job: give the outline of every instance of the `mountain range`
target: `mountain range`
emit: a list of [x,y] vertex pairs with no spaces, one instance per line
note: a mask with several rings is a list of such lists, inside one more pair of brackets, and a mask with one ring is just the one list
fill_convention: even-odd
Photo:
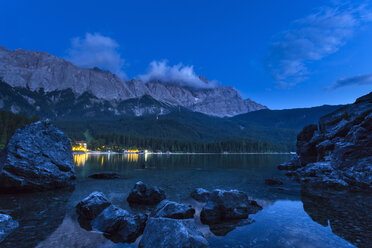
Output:
[[108,71],[104,71],[97,68],[89,69],[77,67],[65,60],[43,52],[26,51],[21,49],[10,51],[0,47],[0,109],[14,113],[51,119],[61,129],[74,139],[85,139],[88,132],[92,137],[119,135],[204,143],[227,141],[242,141],[247,140],[269,142],[288,151],[294,150],[297,133],[307,124],[317,123],[320,117],[332,112],[341,107],[324,105],[319,107],[281,110],[270,110],[263,106],[248,99],[244,100],[234,88],[220,86],[211,88],[206,78],[200,77],[208,87],[202,88],[194,88],[183,86],[176,82],[168,82],[152,81],[145,83],[135,79],[125,82],[115,75]]
[[[145,114],[161,114],[168,113],[168,108],[181,107],[209,115],[221,117],[234,116],[240,114],[268,108],[249,99],[243,99],[237,91],[231,87],[220,86],[212,87],[204,77],[200,77],[207,86],[196,88],[183,86],[175,82],[150,81],[146,83],[135,79],[124,81],[109,71],[102,70],[98,68],[80,68],[65,60],[44,52],[29,51],[18,49],[12,51],[0,46],[0,79],[12,87],[17,89],[15,93],[29,102],[30,108],[32,104],[37,112],[42,106],[35,104],[39,101],[32,97],[33,93],[42,91],[42,97],[52,105],[56,105],[65,100],[64,96],[68,95],[75,105],[80,104],[80,100],[84,99],[90,114],[94,115],[91,110],[92,105],[98,110],[109,111],[114,115],[119,116],[131,114],[138,116]],[[140,103],[142,98],[151,99],[147,96],[151,97],[155,105],[145,109],[139,107],[128,110],[127,100],[139,99]],[[14,111],[23,106],[13,105],[9,107]]]

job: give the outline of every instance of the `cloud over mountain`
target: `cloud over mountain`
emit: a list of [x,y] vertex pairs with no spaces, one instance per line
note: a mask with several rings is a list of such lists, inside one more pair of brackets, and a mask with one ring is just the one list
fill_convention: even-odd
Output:
[[372,74],[363,74],[365,75],[360,75],[352,77],[344,78],[338,80],[333,84],[327,88],[325,89],[328,90],[333,90],[344,87],[355,85],[372,85]]
[[68,51],[68,56],[65,58],[78,66],[88,68],[97,67],[108,70],[117,75],[123,79],[127,78],[125,73],[123,70],[124,60],[118,51],[119,45],[116,41],[109,37],[102,35],[98,33],[86,33],[84,37],[77,37],[73,38],[71,43],[71,47]]
[[268,57],[266,59],[266,67],[277,82],[279,87],[292,86],[306,79],[310,73],[309,66],[311,62],[320,60],[327,56],[336,52],[351,39],[355,31],[365,23],[372,21],[372,12],[368,10],[365,5],[353,6],[353,7],[344,5],[333,7],[322,7],[313,13],[301,19],[294,21],[288,29],[276,36],[270,46]]
[[170,66],[168,65],[166,60],[161,61],[152,61],[149,66],[148,72],[145,74],[137,76],[141,81],[148,82],[154,80],[158,80],[167,83],[175,83],[179,84],[183,86],[187,86],[197,88],[211,88],[216,86],[216,81],[207,82],[199,77],[194,71],[193,66],[185,66],[180,63],[176,65]]

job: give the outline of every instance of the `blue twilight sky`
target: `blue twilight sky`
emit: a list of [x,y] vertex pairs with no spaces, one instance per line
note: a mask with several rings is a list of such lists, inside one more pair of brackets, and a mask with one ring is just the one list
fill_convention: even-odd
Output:
[[372,90],[372,1],[348,1],[330,0],[324,1],[275,0],[245,1],[241,0],[217,1],[190,0],[184,1],[154,1],[150,0],[124,1],[77,1],[39,1],[3,0],[0,9],[0,44],[11,50],[20,48],[47,52],[57,56],[65,58],[82,67],[98,67],[108,69],[125,79],[136,77],[145,80],[152,78],[170,77],[196,87],[200,86],[197,75],[203,75],[215,84],[233,86],[246,98],[248,97],[273,109],[315,106],[325,104],[349,103]]

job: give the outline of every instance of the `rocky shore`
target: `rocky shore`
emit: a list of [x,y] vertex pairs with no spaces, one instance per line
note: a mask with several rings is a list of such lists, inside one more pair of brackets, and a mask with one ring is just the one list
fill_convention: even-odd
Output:
[[200,200],[206,202],[201,211],[200,216],[195,216],[196,210],[190,205],[166,200],[166,196],[160,188],[147,185],[142,182],[137,182],[127,198],[128,202],[142,205],[153,206],[151,213],[131,213],[123,209],[113,205],[101,192],[94,192],[85,198],[76,205],[76,211],[79,217],[79,222],[83,228],[102,232],[105,236],[115,242],[133,243],[138,237],[142,235],[139,246],[144,248],[151,247],[180,247],[184,248],[209,247],[208,242],[197,226],[194,218],[200,218],[202,223],[210,226],[211,230],[217,230],[216,233],[226,233],[232,230],[237,226],[251,223],[250,221],[246,222],[240,222],[248,219],[250,214],[255,214],[263,208],[257,202],[248,199],[246,194],[237,190],[229,190],[229,191],[217,189],[210,193],[203,189],[197,189],[190,194],[194,199],[197,194],[204,196]]
[[372,191],[372,91],[371,93],[356,100],[354,104],[347,105],[336,111],[321,118],[318,125],[310,125],[306,127],[298,134],[297,141],[297,156],[289,162],[281,165],[277,168],[288,171],[287,175],[292,177],[306,187],[323,188],[334,188],[338,189]]

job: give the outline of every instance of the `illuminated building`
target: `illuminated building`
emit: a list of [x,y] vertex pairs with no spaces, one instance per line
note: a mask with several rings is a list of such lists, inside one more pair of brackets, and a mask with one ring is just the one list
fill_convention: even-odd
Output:
[[137,153],[141,152],[137,149],[127,149],[129,150],[124,150],[124,153]]
[[85,141],[76,141],[74,145],[72,146],[72,150],[78,152],[86,152],[88,151],[87,146],[87,142]]

